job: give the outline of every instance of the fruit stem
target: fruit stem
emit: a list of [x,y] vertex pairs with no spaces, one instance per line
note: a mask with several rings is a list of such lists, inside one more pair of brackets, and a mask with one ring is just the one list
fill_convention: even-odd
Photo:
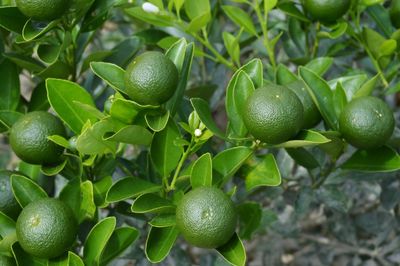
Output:
[[170,185],[168,185],[168,181],[166,179],[166,191],[168,192],[174,190],[175,190],[175,184],[177,180],[182,167],[188,156],[190,155],[194,141],[193,140],[193,136],[190,143],[188,146],[180,159],[180,160],[176,169]]

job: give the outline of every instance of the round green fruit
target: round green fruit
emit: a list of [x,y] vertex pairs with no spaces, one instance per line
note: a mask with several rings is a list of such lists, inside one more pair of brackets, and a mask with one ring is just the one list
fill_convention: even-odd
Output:
[[11,188],[10,178],[13,173],[12,171],[4,170],[0,170],[0,211],[2,212],[11,218],[16,219],[21,210],[21,208],[15,198]]
[[16,4],[19,10],[26,16],[39,21],[50,21],[61,17],[68,9],[70,2],[69,0],[16,0]]
[[351,0],[303,0],[303,7],[312,18],[320,21],[324,23],[332,23],[343,16],[349,9],[351,4]]

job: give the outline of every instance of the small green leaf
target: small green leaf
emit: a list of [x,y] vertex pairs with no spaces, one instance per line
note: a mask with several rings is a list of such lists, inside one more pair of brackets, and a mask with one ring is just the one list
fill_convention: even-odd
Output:
[[[284,1],[278,1],[278,8],[282,11],[290,16],[291,16],[304,22],[310,22],[310,21],[297,7],[295,2],[289,1],[288,2]],[[267,1],[269,0],[265,0]]]
[[44,62],[48,64],[53,64],[58,58],[60,54],[62,46],[60,45],[45,44],[47,43],[43,44],[40,44],[37,49],[37,53],[39,58]]
[[105,81],[107,85],[108,85],[115,90],[122,93],[125,93],[125,84],[124,80],[125,70],[118,66],[114,64],[105,62],[91,62],[90,66],[93,72],[94,73],[104,81]]
[[171,172],[176,167],[183,152],[182,147],[176,146],[174,142],[181,137],[178,128],[175,123],[172,119],[170,119],[165,129],[162,131],[155,133],[153,139],[150,150],[151,150],[151,159],[154,164],[156,169],[163,177],[167,177]]
[[139,231],[132,227],[122,227],[114,230],[111,236],[108,240],[103,252],[101,256],[100,265],[106,265],[120,254],[134,242],[139,236]]
[[387,172],[396,171],[400,169],[400,155],[394,150],[386,146],[382,146],[382,147],[374,149],[366,150],[358,150],[345,162],[341,166],[342,169],[345,169],[369,172]]
[[170,115],[169,111],[168,111],[161,115],[154,115],[150,113],[147,113],[145,116],[146,123],[149,128],[156,132],[162,131],[167,125]]
[[32,256],[24,251],[18,242],[17,242],[12,245],[12,252],[17,262],[17,265],[21,265],[38,266],[47,266],[48,264],[48,260],[35,257]]
[[84,266],[84,264],[82,260],[79,256],[74,253],[70,251],[68,253],[68,266]]
[[104,140],[109,140],[109,141],[126,143],[134,145],[144,145],[149,146],[151,143],[153,135],[145,128],[141,126],[135,125],[129,125],[127,126],[122,128],[118,131],[104,138]]
[[344,21],[342,21],[331,27],[331,31],[321,31],[317,33],[317,35],[319,38],[323,38],[336,39],[340,37],[344,34],[346,33],[348,27],[348,23]]
[[175,214],[165,214],[161,213],[153,218],[149,223],[151,226],[155,227],[159,227],[159,228],[175,226],[176,224],[176,218]]
[[313,99],[325,121],[331,129],[338,129],[338,123],[335,111],[334,112],[333,98],[333,94],[329,86],[322,78],[312,71],[303,67],[299,67],[299,74],[303,80],[306,84]]
[[191,171],[191,175],[190,179],[192,187],[193,188],[204,186],[206,186],[210,187],[212,184],[212,161],[211,154],[209,153],[205,153],[195,161]]
[[9,217],[2,212],[0,210],[0,236],[3,238],[10,234],[15,233],[15,229],[16,223]]
[[241,8],[234,6],[225,5],[221,7],[223,10],[230,19],[239,26],[244,28],[247,32],[253,35],[257,35],[257,32],[250,16],[244,11]]
[[257,230],[260,225],[262,216],[262,209],[260,203],[254,202],[246,202],[237,206],[237,208],[240,219],[239,218],[240,224],[240,237],[244,239],[251,239],[253,233]]
[[41,171],[42,173],[48,176],[52,176],[56,175],[62,171],[66,165],[67,164],[67,160],[63,160],[63,161],[56,165],[47,166],[43,165],[42,164]]
[[18,112],[2,110],[0,110],[0,124],[4,125],[8,129],[12,127],[12,126],[17,120],[23,116],[23,114]]
[[241,67],[240,70],[244,71],[250,78],[252,81],[255,88],[259,88],[263,86],[263,65],[261,59],[257,58],[251,60]]
[[15,111],[19,103],[20,97],[20,90],[19,71],[16,65],[8,59],[4,59],[0,64],[0,78],[2,81],[2,86],[0,92],[0,110]]
[[341,82],[338,82],[334,91],[333,92],[333,100],[336,116],[339,117],[342,111],[347,104],[347,98],[346,93],[343,87]]
[[45,24],[46,25],[38,24],[36,22],[30,19],[31,20],[26,21],[22,31],[22,35],[25,41],[31,41],[39,37],[49,31],[53,28],[58,24],[58,21],[56,20],[50,22]]
[[209,0],[198,1],[196,0],[186,0],[185,3],[185,10],[189,18],[192,20],[204,14],[209,14],[211,13],[210,4]]
[[126,124],[132,124],[137,116],[141,110],[150,109],[155,109],[159,107],[153,106],[143,106],[136,103],[130,100],[125,99],[121,98],[117,98],[113,100],[111,107],[110,113],[112,117]]
[[279,64],[277,68],[276,77],[277,83],[280,85],[285,85],[298,81],[298,79],[285,65],[281,64]]
[[246,263],[246,253],[245,249],[241,240],[237,235],[236,232],[232,237],[227,243],[220,247],[216,249],[218,253],[220,253],[225,260],[232,265],[237,266],[244,266]]
[[389,56],[396,52],[397,46],[397,42],[396,40],[388,39],[389,40],[385,40],[379,47],[379,57]]
[[87,237],[84,245],[83,254],[83,259],[86,265],[98,265],[100,262],[102,254],[106,246],[108,241],[112,235],[113,232],[116,225],[116,217],[108,217],[98,222],[93,228],[92,228]]
[[275,8],[276,4],[277,6],[278,0],[264,0],[264,8],[265,12],[268,12],[274,8]]
[[213,183],[217,183],[219,181],[226,182],[242,165],[248,158],[252,155],[253,151],[251,148],[243,146],[237,146],[239,147],[234,147],[223,151],[218,154],[214,157],[212,162],[213,168],[217,173],[221,175],[221,180],[216,179],[214,175]]
[[106,115],[95,107],[91,105],[75,101],[74,102],[75,106],[79,109],[78,111],[86,112],[90,113],[98,119],[100,120],[106,118]]
[[66,80],[56,79],[46,79],[46,86],[48,95],[48,99],[51,105],[61,119],[76,133],[80,133],[83,126],[86,122],[88,120],[92,122],[96,121],[96,117],[92,114],[87,112],[77,112],[75,102],[80,102],[95,107],[95,105],[91,96],[86,90],[77,84]]
[[308,169],[314,169],[320,166],[319,162],[315,159],[312,153],[303,148],[287,148],[286,150],[290,157],[295,160],[296,163]]
[[99,207],[105,207],[108,205],[106,201],[107,192],[108,192],[112,185],[112,177],[110,176],[106,176],[97,181],[93,184],[93,188],[94,196],[93,194],[95,205]]
[[96,206],[94,202],[94,200],[93,185],[91,181],[87,180],[87,181],[81,183],[80,188],[81,186],[81,197],[80,195],[81,202],[80,207],[79,218],[78,222],[80,223],[84,221],[85,220],[92,220],[94,217],[96,210]]
[[11,177],[11,184],[12,190],[16,199],[22,208],[23,207],[24,207],[30,203],[42,198],[46,198],[47,197],[47,193],[38,185],[35,182],[24,176],[13,174]]
[[162,227],[164,228],[151,227],[147,239],[145,249],[146,256],[151,263],[158,263],[165,259],[168,255],[177,238],[179,234],[178,229],[174,226],[170,227]]
[[107,193],[106,200],[108,203],[116,202],[131,198],[134,198],[143,194],[150,193],[158,192],[161,188],[161,186],[139,178],[133,177],[127,177],[117,181],[115,184],[113,184]]
[[309,130],[301,130],[293,139],[282,143],[277,145],[275,145],[275,147],[286,148],[296,148],[310,146],[318,145],[330,142],[330,140],[321,134],[315,131]]
[[186,30],[191,33],[195,34],[203,28],[207,26],[211,19],[212,18],[210,13],[205,13],[201,15],[200,15],[192,20],[188,26]]
[[22,14],[16,6],[1,6],[0,9],[0,26],[9,31],[16,32],[14,33],[21,34],[24,26],[28,18]]
[[324,75],[330,68],[332,65],[334,61],[333,58],[329,57],[319,57],[307,63],[305,66],[307,68],[315,73],[320,76]]
[[354,93],[353,98],[353,99],[356,98],[366,96],[370,96],[372,93],[376,85],[379,80],[380,75],[378,74],[366,82]]
[[150,213],[169,212],[173,212],[176,208],[174,204],[170,201],[166,199],[150,193],[151,194],[145,194],[141,195],[138,197],[136,199],[133,203],[131,209],[132,212],[137,213]]
[[279,186],[281,183],[281,177],[280,172],[276,163],[274,156],[271,154],[267,154],[264,158],[246,177],[246,190],[249,191],[257,187],[262,186]]
[[194,109],[197,113],[199,115],[200,119],[209,130],[214,134],[220,138],[225,139],[225,136],[215,123],[212,117],[212,115],[207,102],[205,100],[198,98],[193,98],[190,100]]
[[239,43],[237,38],[231,34],[227,32],[223,32],[223,38],[225,47],[229,55],[235,63],[236,65],[240,65],[240,48]]

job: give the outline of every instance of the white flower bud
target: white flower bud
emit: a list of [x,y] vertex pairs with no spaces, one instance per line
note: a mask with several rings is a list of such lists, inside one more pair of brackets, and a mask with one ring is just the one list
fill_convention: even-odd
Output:
[[145,12],[150,13],[155,13],[155,14],[160,12],[159,8],[155,5],[151,3],[147,2],[146,2],[142,4],[142,8]]
[[194,134],[196,137],[200,137],[202,134],[202,130],[200,129],[195,129]]

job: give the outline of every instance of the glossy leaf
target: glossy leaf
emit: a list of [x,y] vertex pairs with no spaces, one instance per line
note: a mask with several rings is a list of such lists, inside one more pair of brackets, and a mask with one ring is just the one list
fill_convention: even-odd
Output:
[[139,236],[139,231],[132,227],[121,227],[116,229],[115,229],[108,241],[101,256],[100,265],[106,265],[120,254],[134,242]]
[[[219,153],[213,158],[212,164],[214,170],[222,176],[222,180],[220,181],[226,182],[242,165],[251,155],[253,152],[251,148],[243,146],[240,146],[232,148],[223,151]],[[214,178],[213,183],[221,180],[215,180]]]
[[348,26],[347,22],[346,22],[343,21],[338,23],[331,28],[331,31],[321,31],[317,33],[317,35],[319,38],[323,38],[336,39],[340,37],[345,34]]
[[222,256],[226,261],[233,265],[238,266],[244,266],[246,263],[246,253],[245,249],[241,240],[236,233],[232,236],[232,237],[227,243],[220,247],[216,249]]
[[16,6],[3,6],[1,7],[0,8],[0,26],[7,30],[14,32],[18,34],[21,34],[24,26],[28,18],[22,14]]
[[122,93],[125,93],[125,84],[124,80],[125,70],[118,66],[114,64],[105,62],[91,62],[90,66],[93,72],[104,81],[113,89]]
[[290,157],[295,160],[296,163],[308,169],[314,169],[320,166],[319,162],[315,159],[312,153],[303,148],[287,148],[286,150]]
[[133,177],[127,177],[117,181],[115,184],[113,184],[107,193],[106,200],[109,203],[121,201],[127,199],[132,198],[148,193],[153,193],[159,191],[161,188],[161,186],[139,178]]
[[31,41],[39,37],[49,31],[53,28],[59,23],[55,20],[50,22],[43,25],[43,22],[37,22],[30,19],[31,20],[26,21],[26,22],[22,31],[22,37],[23,37],[25,41]]
[[246,178],[245,185],[246,183],[246,190],[249,191],[257,187],[264,186],[279,186],[281,183],[281,175],[274,157],[272,154],[267,154],[262,161],[258,163],[258,164],[253,170],[249,172]]
[[38,185],[33,181],[26,177],[20,175],[14,174],[11,177],[11,184],[12,190],[16,199],[22,208],[23,207],[24,207],[30,203],[42,198],[46,198],[47,197],[47,193]]
[[109,141],[126,143],[134,145],[144,145],[149,146],[151,143],[153,135],[145,128],[137,125],[130,125],[125,127],[124,127],[118,131],[109,136],[105,137],[104,139]]
[[206,186],[210,187],[212,184],[212,160],[211,155],[210,153],[206,153],[204,154],[198,158],[194,164],[191,171],[191,175],[190,179],[192,188],[198,188],[196,187]]
[[309,130],[301,130],[298,135],[297,135],[291,140],[282,143],[277,145],[275,145],[275,147],[288,148],[296,148],[310,146],[318,145],[326,143],[330,141],[330,140],[321,134],[315,131]]
[[151,113],[147,113],[145,116],[146,123],[149,128],[156,132],[162,131],[167,125],[170,115],[169,111],[168,111],[161,115],[152,115]]
[[285,85],[289,84],[298,80],[298,79],[285,65],[281,64],[279,64],[277,68],[276,77],[277,83],[280,85]]
[[17,120],[23,116],[23,114],[18,112],[13,111],[1,110],[0,111],[0,125],[4,125],[7,128],[11,128],[12,126]]
[[209,0],[200,1],[194,0],[186,0],[185,3],[185,10],[189,18],[192,20],[204,14],[208,14],[211,12]]
[[249,76],[243,71],[239,70],[232,78],[227,87],[226,92],[226,109],[227,113],[230,123],[231,128],[238,137],[245,137],[248,131],[243,121],[242,115],[245,111],[245,104],[248,97],[253,93],[255,89],[253,84]]
[[93,100],[91,96],[87,91],[77,84],[66,80],[54,79],[48,79],[46,82],[46,86],[48,95],[48,99],[52,107],[56,112],[61,119],[76,133],[80,133],[83,126],[87,120],[93,122],[97,119],[93,114],[86,112],[77,112],[75,102],[79,102],[90,105],[95,107]]
[[121,97],[114,99],[112,103],[110,113],[112,117],[126,124],[132,124],[135,119],[141,110],[154,109],[159,108],[156,106],[150,106],[148,105],[144,106],[136,103],[130,100],[124,99]]
[[20,96],[20,90],[19,71],[16,65],[9,60],[5,58],[0,64],[0,78],[2,81],[2,86],[0,92],[0,110],[5,110],[14,111],[17,107],[19,102]]
[[176,218],[175,214],[165,214],[161,213],[153,218],[149,223],[151,226],[156,227],[160,227],[160,228],[164,227],[168,227],[175,226],[176,222]]
[[81,198],[80,196],[81,202],[80,207],[79,218],[78,222],[80,223],[84,221],[85,220],[92,220],[94,217],[96,210],[96,206],[94,202],[94,198],[93,185],[91,181],[87,180],[87,181],[81,183],[80,188],[81,186]]
[[52,176],[56,175],[62,171],[66,165],[67,164],[67,160],[64,160],[59,163],[55,165],[48,166],[42,165],[41,170],[42,173],[48,176]]
[[376,85],[379,80],[379,73],[372,78],[366,82],[354,93],[353,98],[356,98],[366,96],[370,96],[375,88]]
[[17,261],[17,265],[21,265],[38,266],[44,266],[48,264],[47,259],[45,259],[34,257],[24,251],[18,242],[17,242],[12,245],[12,252]]
[[182,147],[175,145],[175,140],[179,139],[180,135],[179,130],[174,122],[170,119],[166,127],[163,131],[155,133],[153,139],[151,146],[151,158],[157,171],[164,177],[168,176],[171,172],[176,167],[183,152]]
[[0,210],[0,236],[4,238],[5,237],[10,234],[15,233],[15,228],[16,224],[14,220],[13,220],[2,212]]
[[159,228],[155,227],[151,227],[148,235],[145,248],[145,252],[148,259],[151,263],[158,263],[165,259],[168,255],[177,238],[179,234],[178,229],[174,226],[170,227]]
[[341,169],[347,169],[361,171],[370,172],[383,172],[398,171],[400,168],[400,156],[394,149],[384,146],[379,148],[367,150],[358,150],[346,161],[341,165]]
[[106,246],[108,241],[112,235],[113,232],[116,225],[116,217],[108,217],[98,222],[93,228],[92,228],[87,237],[84,245],[83,254],[83,258],[85,265],[98,265],[101,259],[102,254]]
[[240,229],[239,233],[241,238],[246,239],[251,239],[251,238],[253,234],[257,229],[260,225],[262,216],[262,209],[260,204],[255,202],[246,202],[237,206],[238,214],[240,218],[239,220],[240,222]]
[[169,212],[173,212],[175,209],[175,205],[170,201],[164,198],[162,198],[154,194],[148,193],[150,194],[144,194],[138,197],[133,203],[131,208],[132,212],[137,213],[150,213]]
[[312,97],[314,102],[317,106],[326,123],[328,124],[330,128],[334,129],[338,129],[338,123],[336,115],[334,111],[333,98],[333,94],[328,84],[320,77],[309,69],[302,67],[299,68],[299,73],[301,77],[306,84]]
[[320,57],[308,62],[305,66],[305,67],[320,76],[324,75],[331,67],[334,61],[333,62],[333,58],[329,57]]
[[177,68],[179,73],[183,72],[182,71],[183,64],[185,57],[187,46],[187,42],[185,38],[181,38],[176,42],[166,51],[165,55],[174,63]]
[[263,86],[263,65],[261,60],[257,58],[251,60],[240,68],[243,71],[249,76],[252,81],[255,88],[259,88]]
[[84,266],[84,264],[82,260],[79,256],[74,253],[69,251],[68,254],[68,266]]
[[227,32],[223,32],[223,38],[225,47],[229,55],[236,65],[240,65],[240,48],[238,40],[235,36]]
[[205,100],[198,98],[193,98],[190,100],[194,109],[197,113],[199,115],[200,119],[209,130],[214,134],[220,138],[225,139],[225,137],[221,130],[222,129],[219,129],[212,117],[212,115],[207,102]]
[[224,5],[222,8],[226,15],[235,23],[239,26],[244,28],[247,32],[253,35],[257,35],[257,32],[250,16],[244,11],[238,7],[234,6]]

